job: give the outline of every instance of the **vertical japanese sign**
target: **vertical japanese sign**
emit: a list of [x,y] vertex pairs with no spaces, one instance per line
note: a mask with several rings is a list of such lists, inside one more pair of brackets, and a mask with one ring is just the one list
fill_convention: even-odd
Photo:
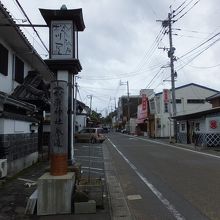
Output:
[[148,108],[148,99],[146,95],[147,94],[142,94],[142,102],[139,106],[138,104],[137,115],[137,123],[140,124],[138,123],[143,123],[145,119],[147,119],[149,115]]
[[51,133],[50,137],[51,149],[51,153],[54,154],[67,154],[67,124],[67,82],[65,81],[58,80],[56,81],[51,82]]
[[164,113],[169,113],[169,90],[168,89],[164,89],[163,91],[163,95],[164,109]]
[[169,90],[168,89],[164,89],[163,92],[163,99],[164,103],[169,103]]
[[56,21],[51,21],[51,35],[52,39],[51,46],[51,58],[54,59],[64,59],[73,58],[73,26],[72,21],[68,20],[62,21],[54,20]]
[[142,110],[145,111],[147,110],[147,99],[146,94],[143,94],[142,97]]

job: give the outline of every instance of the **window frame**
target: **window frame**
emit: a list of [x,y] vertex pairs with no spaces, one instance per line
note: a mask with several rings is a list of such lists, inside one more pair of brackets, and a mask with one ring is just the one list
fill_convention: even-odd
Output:
[[13,63],[14,67],[14,80],[19,83],[22,84],[24,81],[24,63],[19,57],[15,55],[13,60],[14,64]]
[[8,66],[9,56],[9,52],[7,48],[2,44],[0,42],[0,73],[5,76],[8,76]]
[[181,131],[186,131],[186,124],[185,123],[181,123]]
[[205,100],[203,99],[187,99],[187,104],[204,104],[205,102]]

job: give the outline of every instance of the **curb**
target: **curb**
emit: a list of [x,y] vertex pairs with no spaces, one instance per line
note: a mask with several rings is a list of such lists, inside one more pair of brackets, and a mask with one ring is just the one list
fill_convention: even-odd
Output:
[[109,197],[108,201],[109,201],[110,216],[112,220],[117,220],[121,219],[128,220],[132,220],[131,214],[125,197],[121,186],[116,174],[116,170],[112,162],[110,154],[106,143],[103,143],[103,153],[105,172],[107,189]]

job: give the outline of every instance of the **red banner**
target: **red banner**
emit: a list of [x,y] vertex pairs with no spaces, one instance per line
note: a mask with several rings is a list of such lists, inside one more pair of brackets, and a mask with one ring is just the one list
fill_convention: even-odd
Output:
[[168,89],[164,89],[163,92],[163,99],[164,103],[168,103],[169,101],[169,90]]
[[145,94],[143,94],[142,97],[142,109],[143,111],[147,110],[147,98]]

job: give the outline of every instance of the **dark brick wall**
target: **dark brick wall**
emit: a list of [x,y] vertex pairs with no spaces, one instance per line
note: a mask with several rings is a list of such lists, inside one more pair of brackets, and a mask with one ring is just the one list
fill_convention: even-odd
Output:
[[38,134],[36,133],[30,133],[26,134],[0,134],[0,158],[5,158],[9,160],[7,161],[12,161],[23,157],[32,153],[38,151]]

